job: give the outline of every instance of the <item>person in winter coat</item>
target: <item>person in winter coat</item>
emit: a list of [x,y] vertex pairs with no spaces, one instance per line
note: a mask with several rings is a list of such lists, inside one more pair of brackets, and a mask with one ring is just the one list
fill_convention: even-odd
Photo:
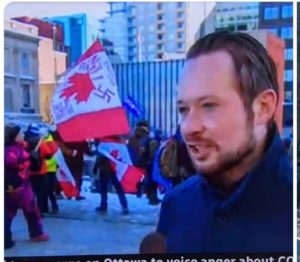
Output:
[[11,225],[13,220],[16,215],[18,209],[22,209],[25,218],[28,225],[29,234],[31,241],[47,241],[49,237],[43,230],[40,213],[36,204],[32,190],[29,181],[29,177],[28,170],[30,165],[29,154],[25,149],[27,145],[24,141],[24,136],[19,126],[15,125],[7,125],[5,128],[5,141],[4,162],[5,166],[4,171],[4,177],[5,193],[4,197],[5,207],[5,248],[11,248],[16,243],[12,240]]
[[[58,213],[59,209],[59,207],[57,203],[56,197],[54,193],[58,183],[56,176],[57,168],[57,164],[55,159],[53,155],[51,158],[47,159],[46,160],[47,172],[46,179],[46,183],[47,197],[50,201],[52,209],[52,213],[54,214]],[[44,139],[44,141],[48,144],[56,143],[55,142],[51,134],[49,132],[48,134]],[[48,210],[48,202],[47,205],[46,210]]]
[[58,148],[53,144],[46,142],[41,134],[39,127],[35,124],[30,124],[25,134],[25,140],[29,145],[27,149],[30,154],[31,154],[29,172],[30,180],[32,187],[33,191],[36,195],[38,206],[41,212],[41,213],[45,213],[49,212],[47,202],[48,189],[46,177],[47,173],[47,167],[46,160],[51,158]]
[[158,185],[157,183],[153,178],[153,164],[156,151],[158,150],[160,145],[161,139],[161,132],[160,130],[156,130],[155,135],[154,137],[147,137],[144,141],[142,145],[143,150],[142,151],[141,158],[143,165],[143,167],[146,171],[145,186],[147,197],[149,201],[147,202],[151,205],[157,205],[162,201],[158,198],[157,193],[157,189]]
[[80,195],[82,183],[83,170],[84,166],[84,154],[90,154],[90,151],[87,142],[78,142],[74,143],[68,142],[63,141],[63,140],[58,132],[57,131],[53,133],[53,137],[58,146],[61,150],[64,156],[64,158],[74,178],[79,194],[76,198],[76,200],[84,200],[85,198],[84,196]]
[[139,167],[143,168],[144,166],[142,159],[143,149],[142,151],[143,145],[143,141],[147,139],[149,136],[149,125],[147,121],[139,121],[136,126],[134,133],[129,139],[128,142],[128,148],[129,152],[133,165]]
[[254,38],[246,33],[239,32],[219,31],[205,36],[194,43],[187,53],[187,58],[179,84],[177,101],[180,118],[180,127],[182,136],[197,173],[170,191],[163,200],[157,229],[166,239],[168,253],[220,253],[224,254],[249,253],[286,253],[293,255],[293,170],[285,148],[279,134],[275,114],[280,101],[279,96],[280,92],[275,64],[267,50]]
[[108,207],[107,202],[108,198],[107,194],[108,190],[108,186],[110,182],[114,187],[118,196],[122,209],[123,214],[126,215],[129,213],[127,200],[124,191],[120,182],[117,177],[112,163],[110,159],[109,159],[104,155],[98,152],[95,165],[94,166],[93,171],[94,175],[99,174],[100,178],[100,193],[101,197],[100,206],[96,208],[96,211],[103,213],[106,213]]

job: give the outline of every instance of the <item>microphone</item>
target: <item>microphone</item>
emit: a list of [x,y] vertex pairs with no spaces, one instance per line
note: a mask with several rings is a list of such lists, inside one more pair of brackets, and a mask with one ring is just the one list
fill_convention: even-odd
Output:
[[154,232],[147,234],[142,240],[140,244],[139,251],[140,254],[162,254],[167,253],[167,247],[165,238],[161,233],[157,232]]

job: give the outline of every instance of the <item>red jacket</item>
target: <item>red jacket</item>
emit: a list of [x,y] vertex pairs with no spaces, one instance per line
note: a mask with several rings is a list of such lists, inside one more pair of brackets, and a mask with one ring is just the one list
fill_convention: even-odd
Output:
[[29,175],[45,175],[47,174],[47,170],[46,159],[47,159],[54,155],[57,150],[57,145],[56,147],[55,143],[42,141],[40,145],[39,150],[42,160],[42,166],[40,170],[38,171],[30,171],[29,169]]

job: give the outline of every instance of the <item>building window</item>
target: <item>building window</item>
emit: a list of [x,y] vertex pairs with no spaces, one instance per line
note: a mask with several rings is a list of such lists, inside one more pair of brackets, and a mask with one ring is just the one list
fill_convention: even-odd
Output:
[[293,37],[293,32],[292,27],[282,27],[281,30],[281,38],[286,39],[292,39]]
[[247,29],[247,24],[239,24],[241,25],[237,25],[237,30],[240,31],[247,30],[248,28]]
[[277,35],[278,35],[278,29],[276,28],[271,28],[269,29],[268,29],[272,34]]
[[178,42],[177,45],[177,49],[182,49],[183,47],[183,43],[182,42]]
[[13,66],[12,60],[11,49],[7,48],[5,48],[4,60],[5,64],[5,72],[11,72],[12,70],[12,64]]
[[163,49],[163,44],[158,44],[157,47],[158,50],[161,51],[163,51],[160,49]]
[[183,37],[183,33],[182,32],[178,32],[177,34],[177,38],[181,39]]
[[82,19],[75,18],[71,18],[70,20],[71,22],[71,26],[77,27],[76,26],[82,25],[83,22]]
[[20,68],[21,74],[27,75],[30,74],[30,57],[28,52],[23,52],[21,53],[20,62]]
[[5,89],[4,100],[4,108],[5,112],[12,112],[13,110],[13,93],[11,88],[5,88],[4,91]]
[[31,103],[30,98],[30,85],[28,84],[22,84],[23,101],[23,107],[26,108],[30,108]]
[[163,28],[163,24],[159,24],[157,27],[158,30],[162,30]]
[[293,59],[293,49],[291,48],[287,49],[285,51],[285,59],[288,60],[292,61]]
[[160,10],[164,9],[163,8],[163,4],[162,3],[158,3],[157,5],[157,9]]
[[158,40],[163,40],[163,34],[158,34]]
[[266,7],[264,10],[264,19],[267,20],[278,19],[279,17],[279,8],[277,7]]
[[179,22],[178,24],[177,22],[177,27],[179,28],[183,28],[184,23],[183,22]]
[[292,91],[288,90],[289,91],[285,91],[285,101],[292,101]]
[[287,70],[285,70],[285,82],[292,82],[293,80],[293,70],[289,69]]
[[182,2],[177,2],[177,6],[178,8],[182,8],[184,5],[184,3]]
[[163,15],[158,15],[157,19],[159,20],[157,21],[162,21],[163,19]]
[[290,5],[283,5],[282,8],[282,18],[291,18],[293,15],[293,8],[292,4]]
[[184,12],[178,12],[177,14],[177,18],[182,18],[184,16]]

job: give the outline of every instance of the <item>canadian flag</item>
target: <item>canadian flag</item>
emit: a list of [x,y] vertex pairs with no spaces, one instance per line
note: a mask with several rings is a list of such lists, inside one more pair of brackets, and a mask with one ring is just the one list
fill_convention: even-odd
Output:
[[124,143],[120,142],[101,142],[98,148],[98,152],[102,154],[111,160],[115,167],[116,174],[123,188],[124,192],[129,193],[136,193],[137,189],[137,185],[142,179],[145,173],[145,171],[132,165],[132,163],[127,147]]
[[53,120],[56,125],[59,133],[65,142],[72,142],[83,141],[89,139],[101,138],[114,135],[121,135],[128,134],[130,130],[126,114],[122,106],[118,93],[114,72],[103,48],[100,42],[97,39],[93,44],[79,59],[76,65],[67,71],[65,75],[60,80],[52,98],[51,108]]
[[59,148],[56,153],[55,153],[53,157],[54,157],[59,167],[58,171],[56,172],[56,176],[61,188],[63,192],[66,197],[74,197],[79,196],[79,192],[77,188],[76,189],[76,184],[74,179],[65,161],[62,151]]

